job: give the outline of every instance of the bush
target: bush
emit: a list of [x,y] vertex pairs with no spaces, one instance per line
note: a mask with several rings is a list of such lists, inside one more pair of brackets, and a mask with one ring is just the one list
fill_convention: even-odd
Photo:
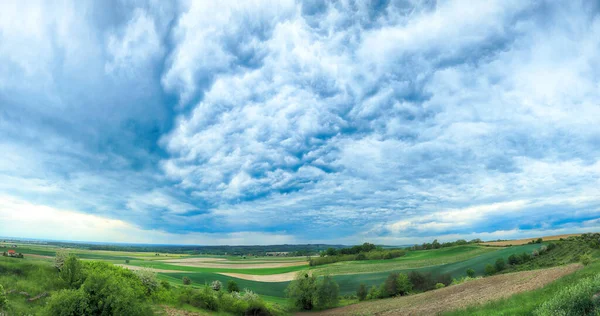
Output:
[[301,272],[296,275],[296,277],[289,285],[286,290],[286,293],[292,302],[293,305],[301,309],[306,310],[312,310],[315,304],[314,295],[317,289],[317,283],[315,277],[305,272]]
[[338,285],[331,276],[324,276],[317,281],[316,293],[315,302],[317,307],[322,308],[326,308],[331,307],[337,305],[339,298],[339,287]]
[[8,302],[5,291],[2,285],[0,283],[0,311],[2,311],[7,308],[8,304]]
[[590,315],[597,314],[600,310],[594,301],[594,295],[600,291],[600,276],[595,276],[583,280],[562,290],[549,300],[545,302],[532,313],[537,316],[552,316],[556,315],[567,316]]
[[467,276],[471,278],[475,277],[475,270],[474,270],[471,268],[467,269],[466,272]]
[[80,287],[84,280],[84,275],[82,265],[80,261],[73,255],[71,253],[64,262],[59,273],[60,279],[64,281],[69,288],[76,289]]
[[138,270],[134,271],[134,272],[140,280],[144,287],[145,287],[146,293],[149,296],[158,289],[159,285],[157,278],[155,273],[148,269],[140,269],[142,270]]
[[216,280],[211,283],[211,287],[213,291],[220,291],[221,287],[222,287],[222,283],[218,280]]
[[87,315],[90,314],[88,298],[84,292],[80,290],[66,289],[52,294],[44,310],[44,315],[55,316]]
[[369,291],[369,292],[366,298],[368,300],[376,299],[380,297],[379,289],[377,286],[373,285]]
[[195,291],[192,295],[190,304],[198,308],[201,308],[213,311],[217,311],[219,306],[218,301],[214,294],[214,292],[211,287],[205,286],[199,291]]
[[182,279],[183,284],[186,285],[190,285],[192,282],[190,278],[186,276],[185,275]]
[[511,254],[508,258],[508,263],[511,265],[516,265],[520,263],[520,258],[515,254]]
[[435,286],[436,289],[440,289],[445,287],[446,285],[443,283],[437,283]]
[[489,276],[494,274],[496,272],[495,268],[491,264],[487,264],[485,268],[485,275]]
[[505,268],[505,262],[503,258],[498,258],[495,263],[495,270],[498,272],[503,271]]
[[412,287],[413,287],[407,275],[403,273],[398,274],[397,283],[397,294],[402,296],[407,295],[411,290],[412,292]]
[[239,292],[240,290],[238,284],[233,280],[229,280],[227,283],[227,291],[230,293],[235,292]]
[[591,263],[592,259],[591,254],[585,254],[580,256],[579,261],[585,266],[586,266]]
[[357,291],[357,296],[359,301],[364,301],[366,298],[368,293],[367,292],[367,288],[365,284],[360,284],[359,288]]
[[434,282],[432,277],[430,273],[423,273],[416,271],[411,271],[408,275],[410,282],[413,286],[414,289],[421,292],[429,290],[433,288],[436,282]]
[[365,254],[364,253],[360,253],[356,256],[356,260],[367,260],[367,258]]

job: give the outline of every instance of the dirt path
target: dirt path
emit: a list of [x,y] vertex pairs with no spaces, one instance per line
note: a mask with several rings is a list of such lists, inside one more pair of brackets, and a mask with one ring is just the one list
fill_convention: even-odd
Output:
[[169,262],[170,264],[180,266],[198,267],[205,268],[214,268],[237,269],[251,269],[274,268],[286,267],[299,266],[308,266],[308,262],[300,262],[278,263],[268,263],[246,264],[228,264],[222,263],[200,262],[181,262],[179,263]]
[[218,273],[223,275],[237,278],[247,280],[263,282],[284,282],[293,280],[297,272],[290,272],[288,273],[268,275],[251,275],[235,273]]
[[187,271],[171,270],[159,269],[151,268],[147,268],[138,266],[134,266],[125,264],[114,264],[117,266],[123,267],[133,271],[140,270],[148,270],[157,273],[194,273],[192,272]]
[[521,292],[537,289],[561,277],[571,273],[581,268],[581,264],[572,264],[570,265],[546,269],[520,272],[489,277],[441,289],[410,296],[366,302],[320,312],[309,313],[312,315],[433,315],[466,307],[470,305],[482,304],[486,302],[508,297]]

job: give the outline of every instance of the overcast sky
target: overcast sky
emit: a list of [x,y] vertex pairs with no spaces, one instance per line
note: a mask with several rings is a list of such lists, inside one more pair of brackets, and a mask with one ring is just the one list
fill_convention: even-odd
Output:
[[437,239],[529,237],[570,232],[600,231],[600,4],[596,1],[282,1],[7,1],[0,2],[0,236],[92,241],[203,244],[355,243],[370,242],[400,245]]

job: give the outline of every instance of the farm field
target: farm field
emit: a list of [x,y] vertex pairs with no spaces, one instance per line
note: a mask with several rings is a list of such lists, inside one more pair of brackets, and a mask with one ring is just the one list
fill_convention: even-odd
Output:
[[315,313],[309,315],[365,315],[378,314],[401,315],[435,315],[470,305],[475,305],[508,297],[517,293],[538,289],[551,282],[582,268],[578,263],[566,266],[545,269],[504,274],[476,280],[450,287],[409,296],[362,303]]
[[491,246],[503,246],[501,247],[507,246],[514,245],[512,246],[520,245],[524,245],[534,240],[541,238],[545,241],[554,241],[571,237],[579,236],[582,234],[565,234],[561,235],[558,235],[538,237],[515,240],[497,241],[484,242],[480,245]]

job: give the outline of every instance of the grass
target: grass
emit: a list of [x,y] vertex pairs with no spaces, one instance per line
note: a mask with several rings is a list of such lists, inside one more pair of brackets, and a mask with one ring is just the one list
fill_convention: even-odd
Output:
[[158,279],[165,280],[173,284],[180,285],[182,284],[182,277],[189,277],[192,281],[192,287],[211,283],[216,280],[220,281],[225,285],[230,280],[234,280],[241,289],[249,289],[261,295],[261,298],[263,295],[282,299],[281,298],[285,297],[285,290],[290,282],[270,282],[272,283],[261,282],[239,279],[215,273],[205,273],[202,272],[198,273],[158,273]]
[[499,251],[502,249],[488,247],[484,247],[473,245],[459,246],[432,250],[410,251],[403,257],[387,260],[351,261],[336,263],[318,267],[314,269],[314,273],[321,275],[333,275],[396,271],[404,269],[412,269],[446,264],[463,261],[489,253]]

